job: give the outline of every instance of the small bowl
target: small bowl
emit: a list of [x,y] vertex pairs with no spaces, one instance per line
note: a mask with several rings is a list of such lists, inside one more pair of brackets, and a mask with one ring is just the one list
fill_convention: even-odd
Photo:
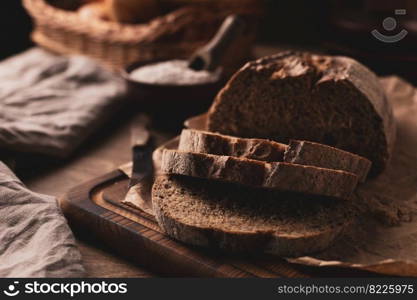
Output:
[[127,81],[128,92],[131,99],[139,104],[143,108],[152,111],[168,110],[173,113],[183,112],[185,117],[201,113],[207,110],[216,95],[225,83],[225,78],[221,75],[218,81],[200,84],[180,85],[172,85],[152,84],[136,81],[130,78],[130,73],[137,68],[150,64],[164,62],[163,59],[158,61],[150,61],[131,64],[122,71],[122,77]]

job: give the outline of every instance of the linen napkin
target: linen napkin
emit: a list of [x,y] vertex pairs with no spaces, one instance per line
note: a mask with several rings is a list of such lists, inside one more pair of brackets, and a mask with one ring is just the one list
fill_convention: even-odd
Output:
[[0,147],[19,151],[32,152],[61,157],[65,157],[71,154],[79,144],[83,141],[108,118],[114,113],[116,107],[122,103],[121,99],[125,96],[126,88],[123,80],[115,74],[103,69],[90,59],[79,56],[67,57],[57,56],[39,48],[32,49],[0,62]]
[[60,210],[56,198],[35,193],[27,189],[6,165],[0,162],[0,277],[82,277],[85,272],[81,262],[81,256],[76,246],[75,241],[65,219]]

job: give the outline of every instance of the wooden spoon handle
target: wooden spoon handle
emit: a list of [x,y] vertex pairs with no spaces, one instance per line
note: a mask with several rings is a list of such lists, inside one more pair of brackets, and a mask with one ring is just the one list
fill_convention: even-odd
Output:
[[242,35],[245,31],[246,25],[242,18],[236,15],[231,15],[226,18],[221,27],[213,38],[209,43],[198,50],[194,53],[189,62],[189,68],[196,70],[206,70],[211,71],[216,69],[219,65],[222,59],[224,54],[231,44],[236,41],[238,37]]

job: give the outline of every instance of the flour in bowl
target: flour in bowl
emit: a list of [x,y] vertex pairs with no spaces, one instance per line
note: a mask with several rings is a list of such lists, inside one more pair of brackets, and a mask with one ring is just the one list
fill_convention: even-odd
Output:
[[198,71],[188,68],[188,61],[184,60],[171,60],[147,65],[137,68],[130,73],[130,78],[135,81],[148,84],[165,85],[189,85],[209,83],[219,81],[221,70],[219,69],[214,72],[204,71],[206,70]]

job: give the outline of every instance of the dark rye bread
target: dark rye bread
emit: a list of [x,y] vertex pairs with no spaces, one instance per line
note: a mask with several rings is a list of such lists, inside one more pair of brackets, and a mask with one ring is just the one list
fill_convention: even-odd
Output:
[[162,155],[161,172],[168,174],[174,174],[228,182],[255,187],[323,196],[333,197],[343,199],[349,199],[356,187],[358,182],[358,177],[354,174],[343,171],[293,164],[282,162],[273,162],[269,163],[256,160],[228,156],[224,156],[189,152],[183,152],[175,150],[164,150]]
[[332,146],[366,157],[372,161],[371,175],[377,175],[384,169],[390,156],[395,138],[395,126],[391,107],[375,74],[355,60],[345,57],[322,56],[296,52],[284,52],[248,63],[236,73],[219,93],[209,111],[207,125],[207,130],[230,135],[252,138],[264,138],[286,143],[291,139],[314,141]]
[[183,151],[220,155],[233,156],[263,161],[282,161],[287,145],[272,141],[263,139],[248,139],[224,135],[214,133],[205,131],[188,129],[183,129],[181,133],[178,150]]
[[356,174],[361,182],[365,182],[366,179],[372,164],[369,160],[361,156],[326,145],[313,142],[306,141],[290,140],[289,144],[284,154],[284,162],[304,165],[308,165],[344,171]]
[[233,156],[264,161],[282,161],[304,165],[308,165],[332,169],[345,171],[356,174],[361,182],[365,181],[372,163],[367,159],[351,153],[332,147],[312,142],[304,141],[290,140],[289,146],[287,145],[264,139],[249,139],[230,136],[198,130],[184,129],[181,134],[178,150],[183,151],[202,153],[220,155]]
[[350,202],[322,198],[312,201],[304,196],[300,197],[296,195],[238,186],[231,184],[175,175],[162,175],[157,177],[152,190],[152,198],[154,211],[159,225],[169,236],[188,244],[213,248],[233,252],[266,252],[285,257],[300,256],[320,251],[328,247],[342,231],[353,219],[355,212]]

